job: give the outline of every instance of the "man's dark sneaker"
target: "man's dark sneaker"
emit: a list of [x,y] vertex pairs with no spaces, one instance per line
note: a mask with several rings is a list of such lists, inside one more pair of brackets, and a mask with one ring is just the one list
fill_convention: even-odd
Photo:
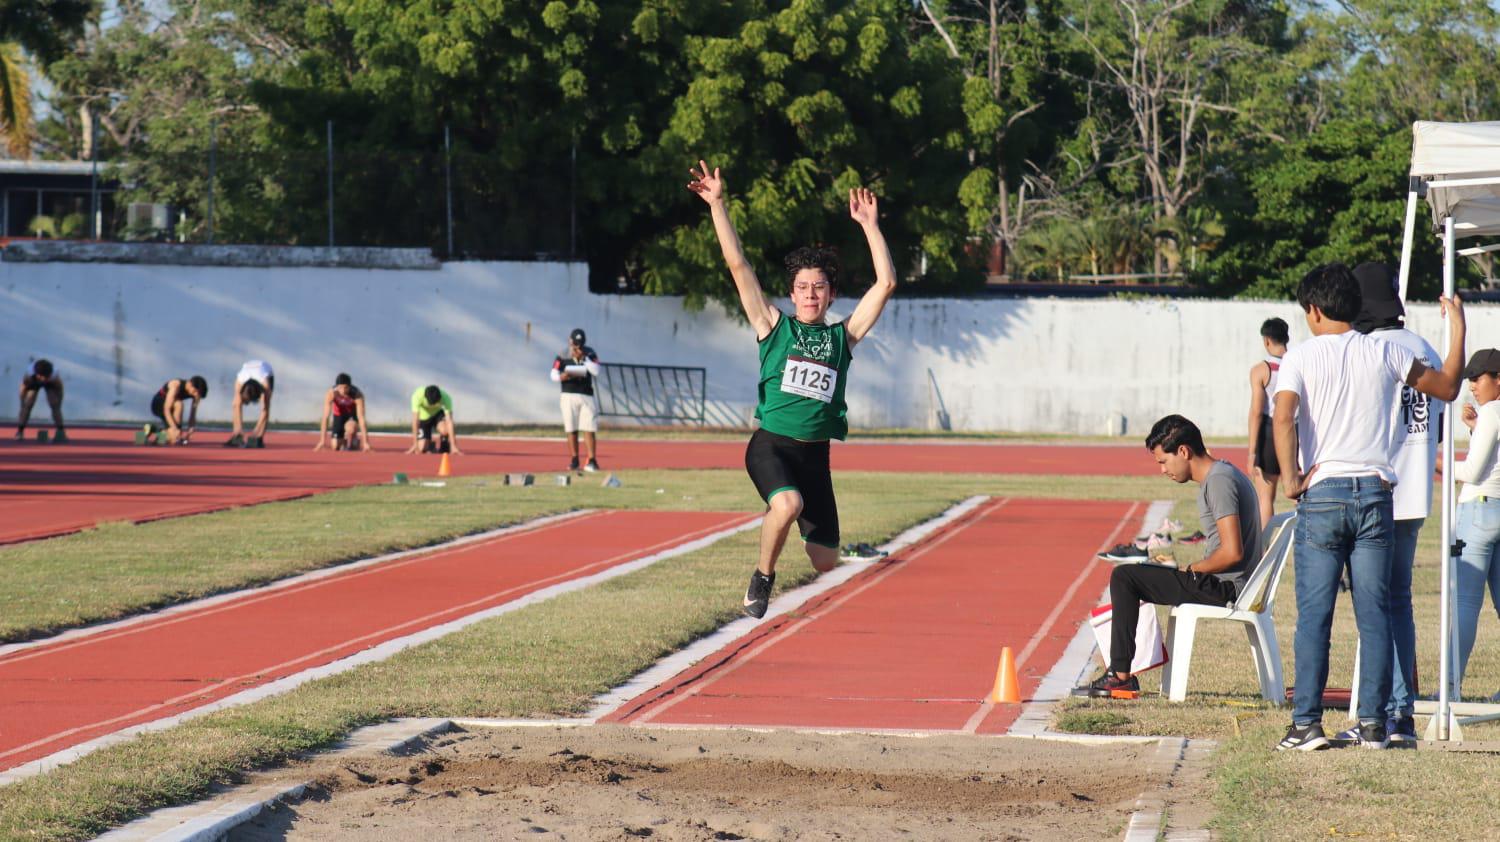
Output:
[[1357,743],[1361,748],[1372,749],[1386,749],[1389,745],[1389,737],[1384,720],[1379,722],[1360,723],[1357,730]]
[[1414,717],[1409,715],[1387,719],[1386,727],[1390,745],[1396,748],[1416,748],[1417,740]]
[[69,439],[64,429],[59,429],[55,431],[52,441],[55,444],[60,444],[67,443]]
[[1123,543],[1117,545],[1106,551],[1099,553],[1098,557],[1108,561],[1123,563],[1138,563],[1148,561],[1149,553],[1144,546]]
[[766,575],[756,569],[752,574],[743,603],[743,610],[746,615],[759,619],[763,617],[766,613],[775,579],[775,574]]
[[1134,675],[1122,680],[1112,671],[1108,671],[1092,682],[1075,688],[1071,691],[1074,696],[1097,698],[1134,699],[1139,697],[1140,689],[1138,680]]
[[224,447],[242,447],[244,444],[244,440],[242,434],[233,434],[223,444]]
[[1325,749],[1329,747],[1329,742],[1320,723],[1313,723],[1305,726],[1291,725],[1283,739],[1276,745],[1276,750],[1281,751],[1293,750],[1308,751]]
[[595,459],[589,459],[583,469],[588,472],[597,472],[601,469]]
[[570,459],[569,466],[569,470],[578,470],[580,466],[579,460],[576,456]]

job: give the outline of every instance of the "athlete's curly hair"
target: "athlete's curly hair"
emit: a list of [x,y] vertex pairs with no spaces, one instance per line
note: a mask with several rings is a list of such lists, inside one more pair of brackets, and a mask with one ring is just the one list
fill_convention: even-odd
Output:
[[831,290],[837,291],[840,271],[840,261],[837,249],[826,245],[800,247],[786,255],[783,261],[788,274],[789,286],[801,269],[817,269],[823,272]]

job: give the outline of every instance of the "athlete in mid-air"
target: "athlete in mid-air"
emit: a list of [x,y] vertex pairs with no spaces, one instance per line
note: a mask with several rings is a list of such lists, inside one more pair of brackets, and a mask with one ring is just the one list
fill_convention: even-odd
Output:
[[852,189],[849,194],[849,216],[864,229],[877,279],[846,320],[829,325],[825,318],[836,294],[839,270],[837,252],[827,247],[801,247],[785,257],[793,311],[789,316],[768,301],[744,253],[726,207],[725,184],[719,170],[700,162],[688,187],[709,205],[716,234],[747,318],[757,337],[761,367],[756,415],[761,424],[747,446],[745,467],[768,508],[761,531],[759,560],[743,602],[744,613],[760,619],[766,612],[775,578],[775,567],[793,522],[797,524],[813,567],[823,573],[837,565],[840,531],[829,461],[830,439],[844,439],[847,433],[845,394],[852,349],[874,326],[896,287],[896,272],[887,244],[879,228],[877,198],[868,188]]

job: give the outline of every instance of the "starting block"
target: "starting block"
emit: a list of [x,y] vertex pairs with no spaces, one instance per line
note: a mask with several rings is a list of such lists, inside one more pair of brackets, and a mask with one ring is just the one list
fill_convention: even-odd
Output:
[[166,431],[154,432],[147,432],[143,430],[135,433],[134,443],[138,446],[146,446],[165,445],[169,444]]
[[409,480],[407,473],[394,473],[392,483],[398,485],[403,485],[408,484]]
[[535,481],[534,475],[527,473],[521,474],[506,474],[505,479],[505,485],[522,486],[533,486]]
[[622,487],[622,483],[612,472],[601,482],[601,487],[608,488],[618,488]]
[[[143,446],[148,444],[148,434],[143,430],[137,430],[134,435],[134,444],[137,446]],[[154,433],[149,435],[154,438]]]
[[560,474],[555,476],[555,484],[559,486],[569,486],[571,482],[571,475],[565,474]]
[[49,431],[44,429],[40,429],[36,431],[36,439],[37,443],[44,444],[48,443],[49,439]]

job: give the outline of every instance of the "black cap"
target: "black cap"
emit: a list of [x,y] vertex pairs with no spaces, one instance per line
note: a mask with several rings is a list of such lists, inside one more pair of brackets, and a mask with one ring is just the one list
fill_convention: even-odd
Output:
[[570,335],[570,341],[575,344],[582,346],[586,343],[586,335],[584,330],[580,328],[574,328]]
[[1354,267],[1353,273],[1359,285],[1362,297],[1361,317],[1377,322],[1383,322],[1396,317],[1404,316],[1404,308],[1398,295],[1398,275],[1390,263],[1366,262]]
[[1473,353],[1463,370],[1462,377],[1466,380],[1472,380],[1483,374],[1500,374],[1500,350],[1490,348],[1479,350]]

